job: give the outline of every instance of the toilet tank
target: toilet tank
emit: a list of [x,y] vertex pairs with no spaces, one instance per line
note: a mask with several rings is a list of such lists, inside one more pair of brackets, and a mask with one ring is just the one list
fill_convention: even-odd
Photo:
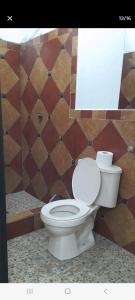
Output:
[[120,176],[121,176],[122,170],[120,167],[113,165],[111,167],[107,168],[101,168],[99,167],[101,174],[101,184],[99,192],[94,204],[104,207],[112,208],[116,206],[118,193],[119,188]]

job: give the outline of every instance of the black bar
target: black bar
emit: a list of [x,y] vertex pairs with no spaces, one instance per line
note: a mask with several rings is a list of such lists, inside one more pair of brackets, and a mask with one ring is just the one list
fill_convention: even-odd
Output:
[[51,14],[47,13],[43,10],[36,14],[33,12],[25,14],[21,13],[22,14],[17,14],[10,12],[4,15],[0,15],[0,28],[57,28],[112,28],[135,28],[135,17],[129,13],[121,15],[122,13],[118,15],[105,13],[105,12],[98,15],[95,11],[90,13],[89,7],[88,9],[84,9],[81,2],[81,16],[77,11],[77,9],[74,10],[70,8],[68,13],[68,7],[66,7],[66,14],[61,12],[56,13],[55,9],[51,10]]
[[7,283],[8,281],[8,271],[7,252],[7,246],[6,227],[6,210],[5,191],[5,179],[4,164],[3,137],[2,118],[2,114],[1,103],[2,99],[1,98],[1,92],[0,95],[0,283]]

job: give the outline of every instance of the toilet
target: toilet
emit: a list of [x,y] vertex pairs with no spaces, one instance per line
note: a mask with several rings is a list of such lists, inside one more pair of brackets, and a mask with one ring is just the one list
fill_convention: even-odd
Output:
[[100,167],[94,159],[87,157],[79,159],[73,173],[72,180],[72,188],[74,199],[68,199],[53,201],[43,206],[41,210],[40,217],[48,231],[49,235],[48,250],[53,256],[60,260],[70,259],[77,256],[94,245],[95,242],[93,232],[94,223],[97,211],[101,206],[109,208],[112,208],[116,206],[120,177],[122,171],[120,167],[113,165],[109,167]]

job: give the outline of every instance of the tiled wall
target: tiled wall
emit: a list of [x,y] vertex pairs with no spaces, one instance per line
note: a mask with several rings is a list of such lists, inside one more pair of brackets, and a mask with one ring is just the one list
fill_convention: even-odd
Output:
[[[128,151],[128,145],[135,145],[135,122],[115,120],[116,121],[107,120],[91,119],[88,111],[84,118],[80,118],[76,111],[74,118],[69,118],[69,112],[70,92],[69,88],[70,78],[71,56],[71,49],[74,56],[74,45],[71,46],[71,38],[72,32],[69,30],[60,29],[43,36],[41,40],[37,39],[26,45],[22,49],[22,64],[21,68],[22,88],[22,105],[23,127],[23,174],[24,186],[26,190],[45,202],[55,193],[60,194],[67,197],[72,196],[71,183],[75,160],[80,157],[89,156],[95,158],[97,150],[108,150],[114,152],[114,163],[120,166],[123,171],[120,187],[120,193],[117,207],[113,209],[109,209],[101,208],[97,216],[95,230],[130,251],[135,253],[135,152],[132,153]],[[43,120],[39,122],[36,113],[43,112]]]
[[[3,87],[2,91],[4,95],[2,102],[5,152],[6,174],[6,189],[8,193],[17,190],[22,189],[21,138],[21,125],[22,127],[22,148],[23,170],[23,188],[27,191],[45,202],[55,193],[68,197],[72,196],[71,183],[75,160],[80,157],[89,156],[95,158],[97,150],[108,150],[114,152],[114,163],[120,166],[123,170],[120,187],[120,191],[117,208],[111,209],[101,208],[97,216],[95,230],[135,254],[135,151],[129,153],[128,148],[129,145],[135,145],[135,122],[131,121],[109,120],[99,120],[97,116],[101,116],[98,111],[95,119],[91,119],[89,111],[85,112],[85,118],[81,118],[77,111],[74,114],[74,118],[69,118],[71,57],[75,54],[74,43],[71,48],[72,33],[71,29],[59,29],[27,43],[21,47],[21,66],[20,71],[21,83],[20,87],[21,93],[21,102],[19,99],[19,52],[16,46],[7,43],[0,45],[0,53],[5,55],[0,60],[3,82]],[[42,113],[41,119],[38,119],[37,113]],[[22,115],[22,122],[20,125],[20,112]],[[76,39],[75,36],[73,39],[75,44]]]
[[20,46],[7,42],[0,40],[0,82],[1,88],[0,88],[2,96],[2,106],[3,128],[4,147],[5,167],[5,174],[6,192],[8,193],[17,191],[22,190],[22,156],[21,133],[21,114],[20,91]]

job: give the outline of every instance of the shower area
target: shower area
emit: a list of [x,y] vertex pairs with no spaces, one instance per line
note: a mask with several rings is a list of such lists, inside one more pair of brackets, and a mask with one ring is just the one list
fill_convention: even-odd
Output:
[[[69,29],[44,29],[38,29],[25,29],[25,37],[15,34],[17,39],[15,43],[5,39],[7,38],[0,39],[0,80],[3,134],[6,201],[7,239],[9,239],[32,231],[43,227],[40,217],[40,211],[42,206],[49,201],[54,194],[58,194],[64,197],[69,197],[71,189],[69,182],[69,175],[72,174],[73,162],[62,141],[62,136],[66,130],[71,124],[72,120],[68,119],[70,98],[70,68],[73,30]],[[61,156],[65,154],[65,161],[60,163]]]

